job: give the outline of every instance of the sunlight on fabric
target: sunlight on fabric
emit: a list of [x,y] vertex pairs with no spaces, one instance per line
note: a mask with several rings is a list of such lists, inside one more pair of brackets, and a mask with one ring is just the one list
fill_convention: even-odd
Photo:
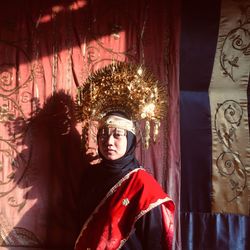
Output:
[[[40,15],[37,20],[36,23],[36,27],[38,27],[40,23],[41,24],[42,24],[50,22],[56,17],[56,15],[66,10],[64,5],[55,5],[51,7],[50,10],[53,14],[52,15],[50,14]],[[80,9],[85,7],[87,5],[87,1],[85,0],[77,0],[67,6],[67,9],[71,11],[76,11]]]

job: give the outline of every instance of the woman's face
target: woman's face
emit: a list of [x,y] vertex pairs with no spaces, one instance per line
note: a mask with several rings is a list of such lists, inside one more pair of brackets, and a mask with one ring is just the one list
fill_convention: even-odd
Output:
[[100,153],[108,160],[115,160],[121,158],[126,153],[127,145],[127,131],[123,129],[117,128],[113,128],[103,127],[100,132],[99,130],[98,140],[98,144]]

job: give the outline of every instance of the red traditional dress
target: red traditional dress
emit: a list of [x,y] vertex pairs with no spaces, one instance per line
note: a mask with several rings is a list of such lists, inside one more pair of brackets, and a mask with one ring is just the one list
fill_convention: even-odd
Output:
[[161,208],[164,231],[164,249],[171,249],[172,245],[173,233],[174,203],[162,189],[155,179],[151,175],[141,168],[137,168],[126,175],[114,185],[86,221],[75,244],[75,250],[113,250],[120,249],[129,237],[136,222],[144,215],[155,207],[160,206]]

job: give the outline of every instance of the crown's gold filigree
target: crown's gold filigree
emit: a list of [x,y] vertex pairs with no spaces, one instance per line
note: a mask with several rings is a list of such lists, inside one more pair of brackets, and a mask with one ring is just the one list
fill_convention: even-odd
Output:
[[153,121],[154,127],[154,137],[155,139],[158,132],[160,121],[166,113],[167,109],[167,102],[166,93],[163,86],[161,86],[154,76],[143,66],[124,62],[117,62],[100,69],[90,75],[83,86],[79,87],[77,99],[77,117],[79,121],[89,122],[93,120],[99,120],[109,112],[114,111],[122,111],[133,121],[138,121],[145,120],[145,139],[146,147],[148,147],[150,136],[150,125]]

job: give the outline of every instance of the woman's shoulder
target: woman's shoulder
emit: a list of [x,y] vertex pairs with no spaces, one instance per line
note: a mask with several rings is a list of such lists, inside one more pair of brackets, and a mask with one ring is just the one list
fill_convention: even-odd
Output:
[[132,171],[131,170],[131,174],[133,172],[132,176],[130,177],[136,179],[137,182],[150,187],[150,185],[157,186],[161,187],[157,180],[155,179],[154,175],[147,170],[141,166],[140,167]]
[[153,173],[150,172],[142,166],[140,166],[137,170],[137,175],[142,178],[154,179],[155,181],[155,177],[154,177]]

